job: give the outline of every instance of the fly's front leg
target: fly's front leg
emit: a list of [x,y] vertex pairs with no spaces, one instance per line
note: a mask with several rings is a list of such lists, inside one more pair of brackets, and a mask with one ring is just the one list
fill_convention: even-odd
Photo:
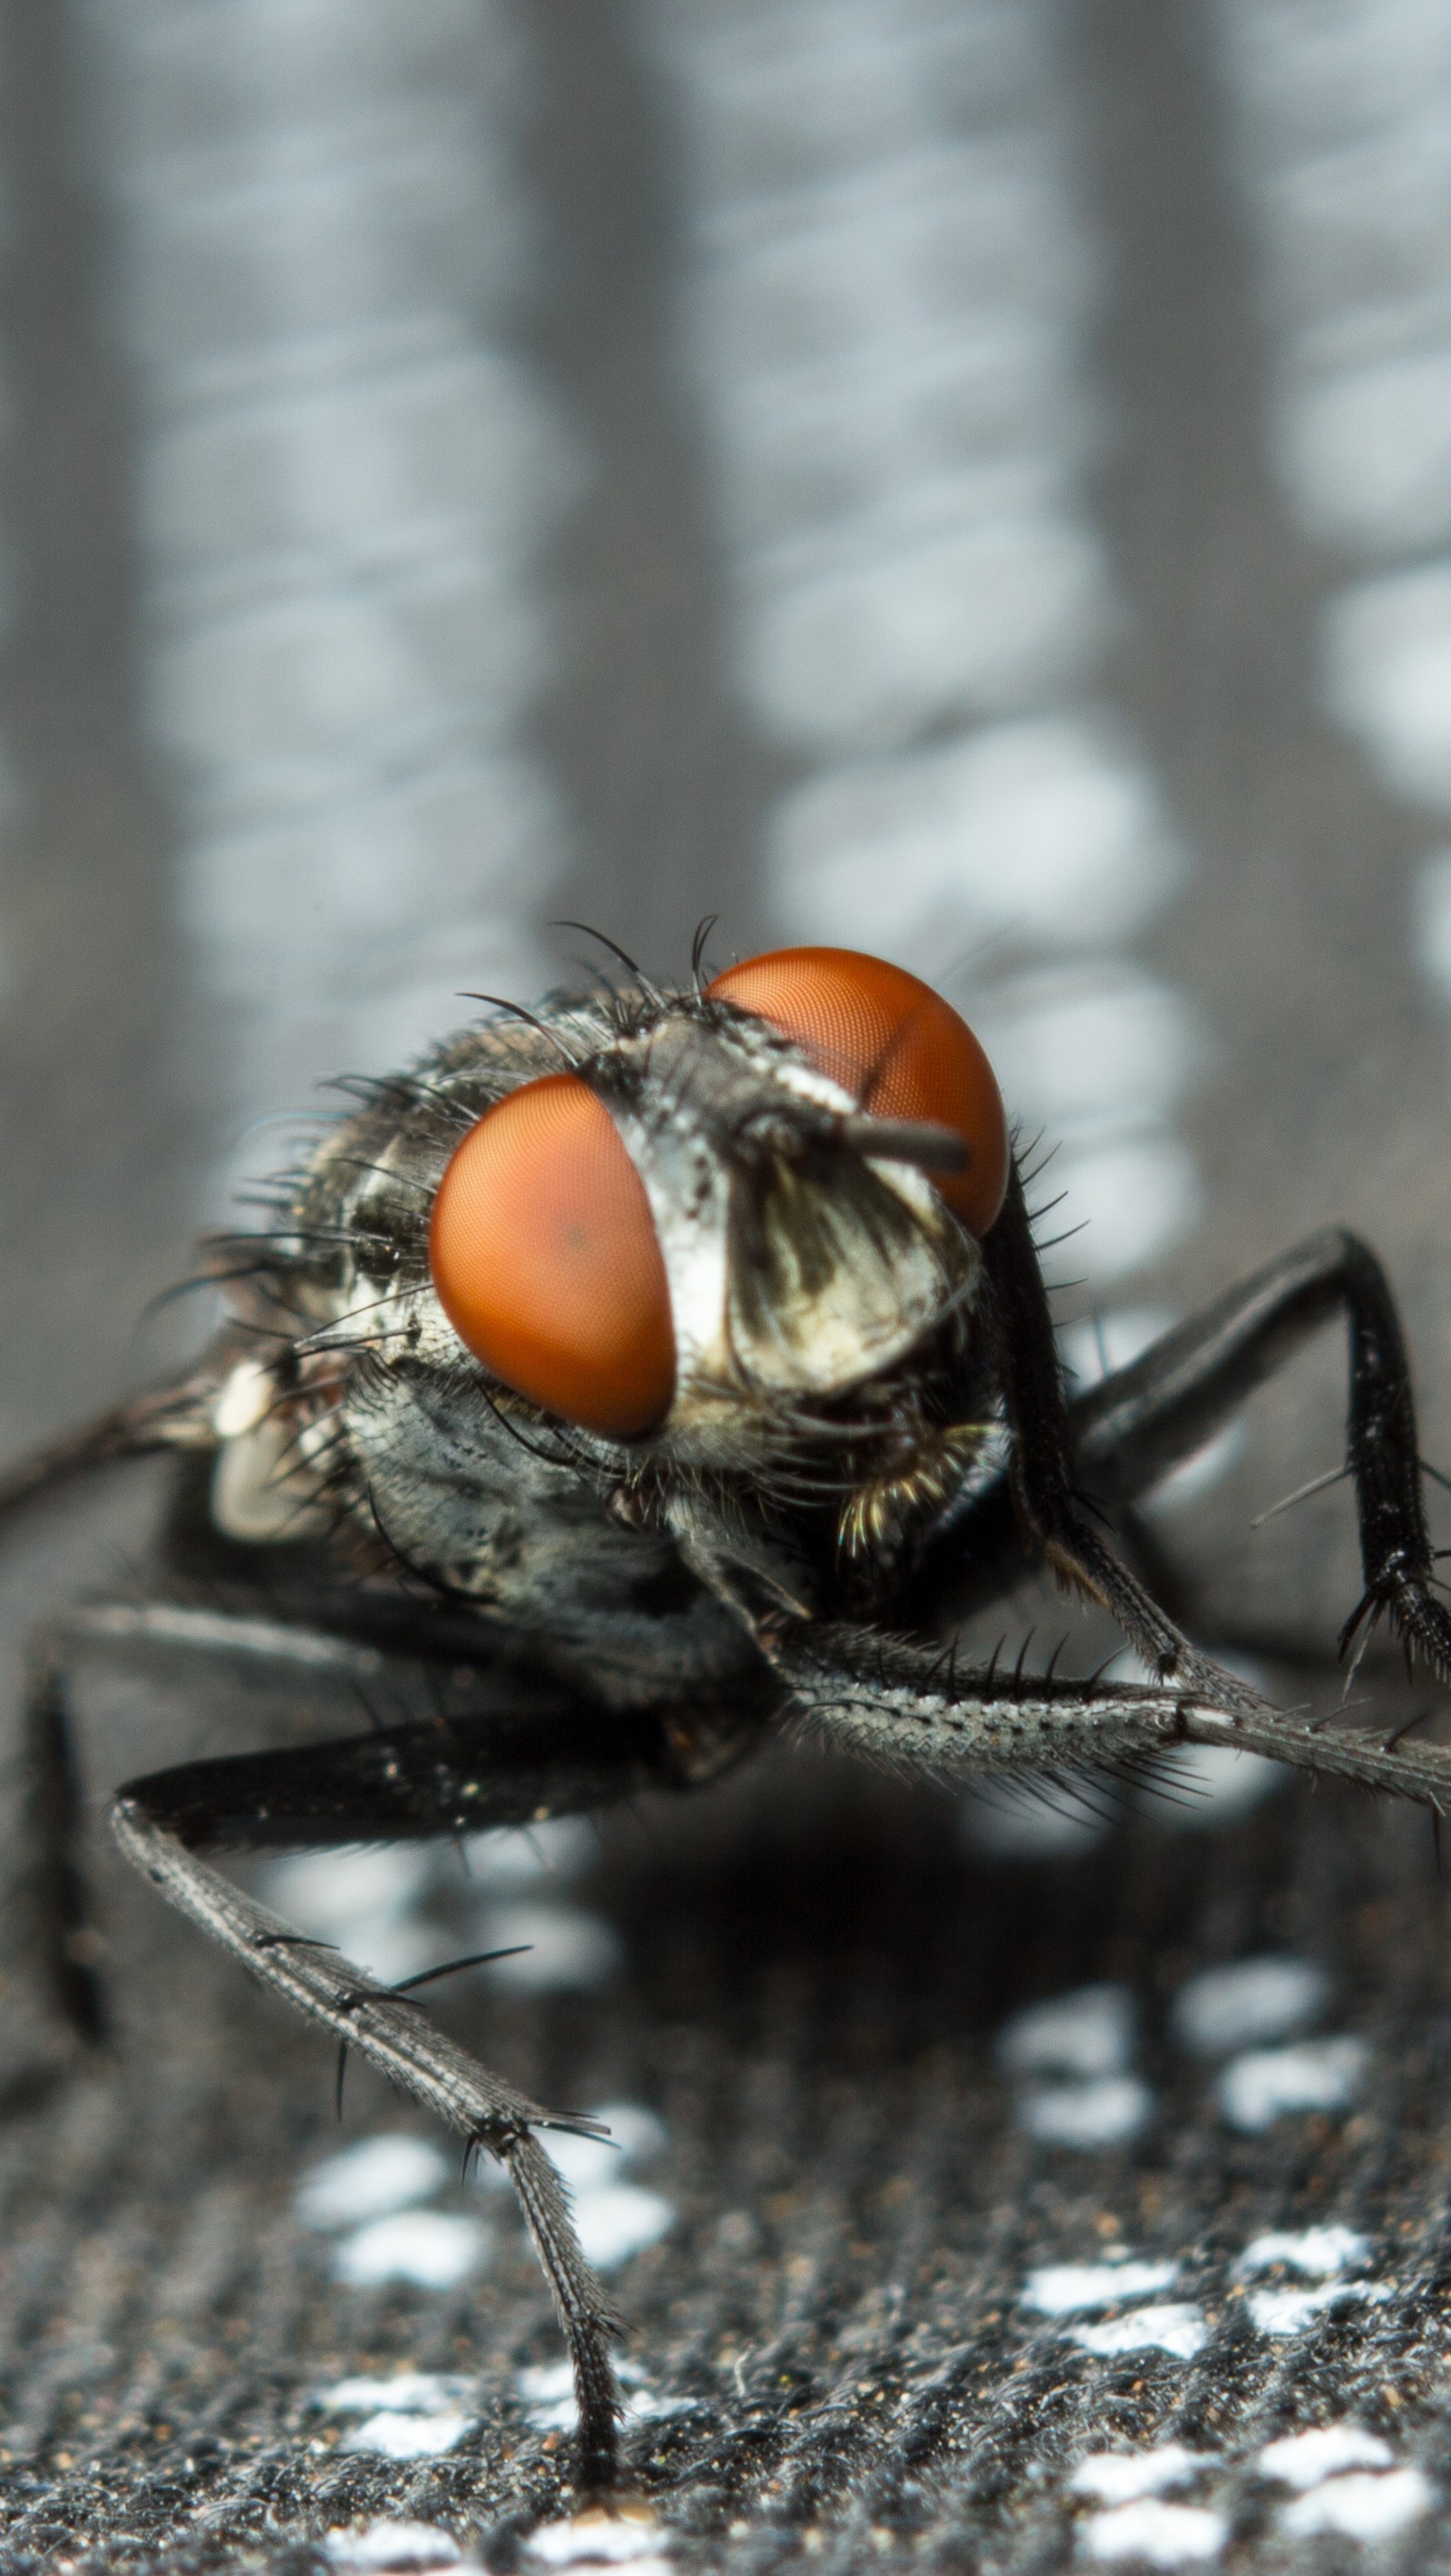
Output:
[[1116,1500],[1133,1501],[1179,1457],[1189,1454],[1310,1336],[1341,1312],[1348,1320],[1350,1353],[1346,1470],[1355,1490],[1364,1589],[1339,1638],[1342,1655],[1386,1616],[1412,1656],[1419,1656],[1443,1682],[1451,1681],[1451,1616],[1434,1595],[1414,1400],[1404,1334],[1386,1275],[1371,1248],[1345,1229],[1329,1227],[1269,1265],[1086,1394],[1073,1409],[1074,1436],[1087,1471]]
[[325,1945],[299,1935],[212,1868],[201,1853],[221,1849],[297,1849],[463,1831],[599,1806],[648,1786],[671,1785],[680,1774],[667,1724],[645,1716],[624,1721],[582,1705],[545,1714],[425,1723],[315,1747],[186,1765],[130,1783],[113,1804],[112,1826],[121,1848],[157,1889],[271,1991],[359,2053],[468,2140],[499,2158],[514,2186],[551,2290],[575,2371],[582,2473],[588,2483],[608,2483],[616,2466],[618,2400],[608,2344],[617,2326],[600,2285],[580,2252],[559,2174],[538,2139],[549,2128],[591,2133],[594,2123],[548,2111],[502,2083],[435,2027],[413,2000],[392,1992]]
[[1011,1439],[1010,1485],[1020,1519],[1062,1582],[1101,1602],[1161,1682],[1204,1702],[1237,1713],[1262,1706],[1255,1693],[1194,1648],[1094,1526],[1081,1499],[1071,1423],[1050,1315],[1019,1175],[1014,1166],[1004,1207],[983,1248]]
[[[1050,1493],[1027,1493],[1027,1518],[1045,1523],[1061,1505],[1064,1476],[1074,1473],[1110,1508],[1124,1510],[1225,1425],[1254,1391],[1329,1322],[1344,1314],[1350,1335],[1350,1394],[1346,1464],[1355,1495],[1365,1589],[1340,1638],[1343,1653],[1384,1617],[1442,1681],[1451,1680],[1451,1616],[1434,1595],[1413,1395],[1404,1337],[1388,1282],[1374,1252],[1344,1229],[1329,1227],[1270,1263],[1068,1405],[1066,1456],[1048,1371],[1031,1280],[1026,1282],[1022,1232],[1006,1261],[999,1246],[1000,1308],[1017,1356],[1021,1418],[1036,1423],[1037,1434],[1019,1437],[1019,1476],[1041,1475],[1045,1427]],[[999,1484],[934,1534],[916,1571],[906,1609],[923,1623],[972,1608],[1009,1585],[1025,1563],[1005,1484]]]

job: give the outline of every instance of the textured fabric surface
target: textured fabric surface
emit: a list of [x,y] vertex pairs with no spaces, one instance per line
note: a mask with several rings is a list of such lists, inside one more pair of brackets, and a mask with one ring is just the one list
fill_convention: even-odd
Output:
[[[4,548],[0,1257],[7,1455],[151,1374],[186,1326],[133,1319],[188,1268],[190,1234],[276,1140],[239,1135],[331,1070],[414,1044],[408,998],[548,968],[547,916],[579,912],[675,974],[702,913],[721,911],[720,957],[802,930],[809,787],[972,727],[1080,720],[1140,762],[1178,857],[1112,973],[1093,919],[1036,948],[1012,910],[908,921],[908,861],[830,882],[905,963],[937,972],[911,939],[983,948],[983,988],[1032,1114],[1042,979],[1082,967],[1108,1012],[1077,1038],[1068,1097],[1105,1089],[1106,1030],[1148,1032],[1138,1112],[1064,1147],[1070,1226],[1095,1142],[1177,1214],[1061,1301],[1065,1321],[1179,1312],[1316,1224],[1343,1217],[1378,1243],[1405,1303],[1432,1462],[1451,1468],[1451,1058],[1434,937],[1447,799],[1437,483],[1406,314],[1434,305],[1448,92],[1438,11],[1267,0],[787,10],[794,55],[746,0],[366,8],[366,43],[317,7],[13,4],[0,13]],[[664,2140],[638,2173],[673,2221],[613,2276],[639,2395],[626,2456],[675,2566],[1049,2570],[1087,2563],[1451,2566],[1446,2149],[1451,2092],[1446,1900],[1427,1819],[1334,1789],[1279,1786],[1240,1812],[1173,1780],[1036,1857],[1003,1857],[1002,1818],[786,1750],[699,1800],[609,1819],[566,1894],[615,1930],[620,1964],[583,1992],[440,1988],[440,2019],[546,2101],[653,2111]],[[160,1911],[97,1841],[95,1878],[117,2033],[103,2063],[74,2065],[37,2010],[15,1907],[0,2002],[0,2568],[309,2568],[330,2531],[419,2522],[507,2571],[572,2508],[567,2435],[530,2419],[558,2346],[541,2280],[505,2202],[442,2178],[428,2206],[493,2231],[487,2265],[452,2288],[339,2280],[340,2236],[301,2224],[298,2186],[342,2144],[425,2129],[356,2067],[337,2129],[330,2055]],[[1332,1637],[1357,1588],[1346,1495],[1330,1491],[1256,1532],[1253,1515],[1339,1460],[1344,1361],[1331,1335],[1256,1401],[1239,1449],[1153,1519],[1197,1632],[1255,1656],[1283,1701],[1332,1704]],[[896,364],[890,332],[825,392],[789,371],[855,309],[922,325],[920,419],[987,420],[1025,349],[1035,449],[995,451],[992,511],[1080,514],[1064,561],[1100,620],[1087,661],[934,689],[960,643],[952,618],[902,625],[971,493],[940,489],[876,394]],[[446,456],[412,520],[320,422],[274,526],[251,448],[201,468],[202,432],[411,361],[415,342],[499,434],[483,501]],[[882,501],[869,552],[910,575],[856,617],[920,690],[903,721],[831,647],[847,608],[791,647],[789,579],[831,514],[785,435],[776,481],[753,464],[762,385]],[[88,1664],[82,1699],[86,1794],[187,1750],[262,1741],[279,1715],[234,1684]],[[157,1489],[144,1469],[20,1532],[0,1568],[11,1681],[33,1619],[78,1589],[142,1589]],[[408,2371],[455,2381],[471,2430],[411,2462],[355,2450],[327,2392]],[[1218,2055],[1187,2048],[1173,1999],[1207,1971],[1270,1957],[1319,1971],[1318,1999],[1257,2040],[1233,2003]],[[430,946],[363,825],[415,778],[524,819],[502,853],[444,814],[391,865],[449,937]],[[1350,347],[1408,360],[1379,446],[1322,393]],[[1028,1594],[997,1623],[1086,1666],[1113,1640]],[[772,245],[823,241],[850,233],[815,303],[771,302]],[[444,1867],[408,1900],[428,1958],[465,1945],[467,1894]],[[1362,2441],[1301,2490],[1263,2457],[1287,2435],[1350,2426]],[[1371,1656],[1357,1686],[1366,1722],[1399,1724],[1434,1701]],[[378,180],[376,229],[317,215],[352,151]],[[244,246],[308,322],[278,358]],[[950,294],[978,277],[994,337],[953,341]],[[335,791],[351,876],[302,830]],[[1055,2040],[1018,2015],[1104,1987]],[[382,322],[353,310],[373,275],[404,282]],[[245,629],[271,676],[204,654]],[[888,250],[946,206],[915,270]],[[380,597],[409,650],[372,663]],[[1012,626],[1025,556],[983,622]],[[320,562],[338,622],[305,625]],[[6,1873],[21,1885],[8,1767]]]

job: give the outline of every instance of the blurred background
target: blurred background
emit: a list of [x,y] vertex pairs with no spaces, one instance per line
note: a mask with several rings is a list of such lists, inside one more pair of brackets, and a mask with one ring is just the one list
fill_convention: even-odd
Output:
[[279,1156],[275,1114],[311,1111],[330,1073],[386,1069],[459,1020],[466,986],[531,998],[587,952],[549,921],[577,913],[670,976],[708,912],[718,958],[797,937],[873,947],[929,974],[980,1019],[1026,1132],[1044,1131],[1094,1298],[1174,1303],[1331,1213],[1381,1233],[1428,1320],[1444,1265],[1451,800],[1451,30],[1420,0],[1232,0],[1207,6],[915,0],[493,5],[486,0],[111,0],[15,16],[4,37],[4,875],[0,881],[10,1445],[114,1390],[143,1297],[181,1274],[191,1231]]
[[[12,1453],[153,1374],[190,1328],[136,1320],[342,1071],[383,1072],[468,1015],[463,990],[531,999],[587,971],[577,915],[671,978],[707,914],[715,960],[799,938],[872,948],[936,980],[982,1032],[1073,1238],[1055,1258],[1067,1357],[1086,1374],[1315,1224],[1345,1217],[1379,1244],[1406,1304],[1433,1460],[1451,1469],[1451,25],[1436,0],[421,0],[14,0],[0,15],[0,1291],[8,1324],[0,1425]],[[1329,1340],[1158,1506],[1161,1543],[1195,1573],[1206,1625],[1304,1678],[1354,1597],[1355,1557],[1343,1493],[1252,1534],[1251,1515],[1339,1458],[1344,1359]],[[1284,1889],[1364,1866],[1440,1905],[1372,1809],[1293,1795],[1244,1881],[1183,1898],[1180,1963],[1301,1923]],[[1026,1984],[1048,1992],[1147,1943],[1176,1876],[1240,1867],[1141,1821],[1135,1859],[1087,1835],[1083,1881]],[[135,1562],[145,1515],[126,1498],[51,1523],[10,1578],[13,1631],[62,1577],[98,1581]]]

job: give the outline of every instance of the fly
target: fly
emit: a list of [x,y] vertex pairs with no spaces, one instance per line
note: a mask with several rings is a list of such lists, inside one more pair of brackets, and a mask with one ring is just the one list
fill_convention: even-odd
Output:
[[[161,1892],[261,1980],[506,2168],[547,2276],[576,2377],[580,2478],[607,2485],[616,2468],[618,2405],[609,2304],[582,2256],[544,2135],[596,2125],[537,2104],[489,2074],[406,1996],[295,1932],[212,1868],[211,1855],[441,1836],[599,1809],[647,1789],[699,1789],[797,1723],[841,1750],[947,1781],[998,1771],[1061,1779],[1135,1767],[1185,1743],[1242,1748],[1443,1807],[1451,1800],[1451,1752],[1302,1724],[1189,1643],[1084,1505],[1085,1491],[1118,1514],[1212,1433],[1297,1345],[1338,1312],[1350,1331],[1348,1473],[1357,1504],[1364,1587],[1339,1639],[1346,1656],[1382,1621],[1442,1683],[1451,1679],[1451,1618],[1435,1596],[1408,1360],[1393,1297],[1375,1254],[1343,1229],[1319,1232],[1072,1401],[1065,1395],[1017,1157],[990,1064],[966,1023],[928,986],[888,963],[829,947],[775,951],[704,980],[698,942],[693,984],[499,1013],[370,1089],[276,1196],[265,1228],[212,1246],[226,1319],[197,1364],[11,1472],[0,1513],[105,1463],[164,1448],[179,1458],[188,1596],[73,1609],[34,1640],[24,1723],[32,1837],[54,1995],[83,2037],[100,2035],[103,2009],[87,1933],[66,1692],[76,1648],[100,1638],[260,1659],[300,1684],[319,1673],[439,1677],[437,1709],[333,1743],[193,1762],[129,1783],[110,1815],[120,1847]],[[1135,1684],[969,1667],[943,1642],[964,1611],[1009,1590],[1033,1561],[1108,1611],[1152,1678]],[[238,1567],[253,1567],[255,1607],[238,1598]]]

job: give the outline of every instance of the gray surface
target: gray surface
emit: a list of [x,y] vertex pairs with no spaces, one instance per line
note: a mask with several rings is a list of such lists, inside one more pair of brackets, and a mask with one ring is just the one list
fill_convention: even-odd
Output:
[[[1354,2417],[1451,2487],[1445,2384],[1448,1925],[1424,1819],[1293,1787],[1232,1829],[1196,1831],[1150,1809],[1076,1862],[996,1869],[965,1860],[948,1808],[798,1760],[684,1813],[611,1827],[594,1892],[627,1936],[627,1972],[600,1998],[438,2008],[515,2080],[560,2100],[639,2099],[662,2112],[678,2227],[619,2277],[630,2347],[656,2388],[699,2406],[631,2438],[634,2471],[694,2562],[1051,2568],[1075,2552],[1064,2473],[1084,2451],[1175,2438],[1223,2458],[1203,2492],[1237,2517],[1235,2566],[1360,2563],[1350,2539],[1288,2545],[1253,2457],[1280,2430]],[[1269,459],[1277,322],[1217,13],[1108,0],[1046,21],[1069,97],[1079,204],[1106,257],[1080,379],[1102,425],[1089,497],[1128,615],[1099,689],[1136,731],[1195,865],[1137,954],[1207,1014],[1216,1061],[1179,1116],[1206,1185],[1204,1223],[1120,1299],[1183,1306],[1314,1223],[1347,1216],[1377,1240],[1406,1299],[1433,1458],[1448,1458],[1447,1029],[1407,934],[1411,864],[1443,834],[1317,712],[1323,604],[1358,563],[1301,533]],[[524,2425],[511,2371],[555,2352],[542,2286],[512,2236],[477,2293],[341,2292],[290,2215],[298,2166],[333,2139],[327,2056],[97,1860],[122,2031],[114,2068],[22,2098],[48,2047],[16,1972],[4,1992],[13,2114],[3,2128],[3,2565],[280,2565],[313,2534],[384,2510],[507,2536],[559,2505],[562,2459]],[[173,1279],[243,1113],[227,1021],[177,924],[191,806],[141,709],[154,603],[136,513],[149,379],[126,338],[116,112],[93,13],[14,6],[0,31],[7,236],[0,322],[11,412],[0,480],[12,599],[0,718],[15,789],[4,823],[3,1417],[10,1448],[72,1420],[155,1364],[130,1338],[142,1301]],[[771,935],[772,897],[756,856],[773,785],[793,766],[733,695],[726,553],[712,509],[710,452],[673,334],[689,266],[691,184],[651,16],[586,0],[533,0],[512,26],[527,56],[514,137],[539,231],[508,327],[594,462],[587,491],[550,541],[554,658],[524,727],[572,819],[575,872],[544,909],[587,912],[659,966],[678,964],[698,913],[722,909],[727,948]],[[1343,1495],[1249,1535],[1249,1515],[1336,1456],[1340,1359],[1328,1349],[1263,1400],[1236,1471],[1163,1526],[1216,1620],[1323,1647],[1355,1581]],[[1372,2077],[1355,2111],[1236,2139],[1164,2032],[1164,1999],[1194,1966],[1272,1947],[1318,1958],[1334,1980],[1333,2024],[1369,2041]],[[1142,2146],[1080,2157],[1029,2145],[991,2058],[991,2035],[1018,2004],[1107,1976],[1141,1995],[1157,2124]],[[1177,2259],[1216,2330],[1195,2361],[1082,2354],[1020,2305],[1026,2269],[1117,2243]],[[400,2365],[482,2371],[484,2429],[450,2457],[407,2470],[321,2451],[307,2396],[339,2374]],[[1337,2219],[1366,2232],[1392,2297],[1277,2344],[1250,2331],[1230,2267],[1255,2232]],[[6,1559],[7,1635],[56,1592],[140,1570],[152,1487],[148,1478],[47,1520]],[[95,1680],[88,1691],[88,1778],[95,1789],[189,1739],[178,1692]],[[440,55],[493,113],[498,66],[466,11],[438,18]],[[1442,2521],[1390,2544],[1390,2563],[1451,2564]],[[357,2077],[349,2134],[398,2117]],[[1328,1665],[1278,1671],[1295,1698],[1334,1692]],[[243,1742],[256,1711],[212,1711]]]

